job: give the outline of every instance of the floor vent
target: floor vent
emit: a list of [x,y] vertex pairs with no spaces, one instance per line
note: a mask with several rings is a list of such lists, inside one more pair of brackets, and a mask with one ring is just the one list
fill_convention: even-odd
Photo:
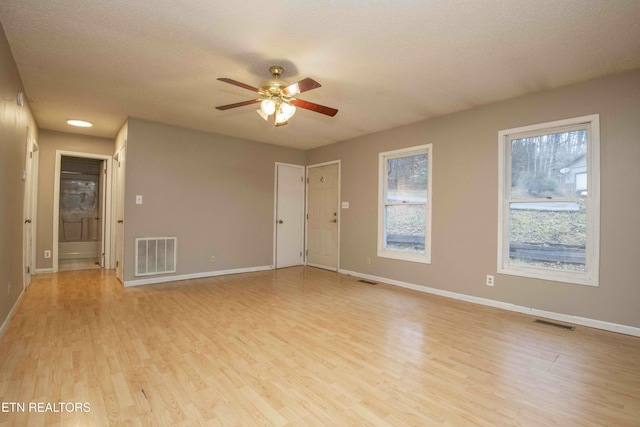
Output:
[[151,237],[149,238],[135,238],[135,245],[136,249],[135,256],[135,276],[144,276],[176,272],[177,246],[177,237]]
[[359,282],[372,285],[376,285],[378,283],[376,282],[370,281],[362,279],[357,281]]
[[572,331],[576,329],[575,328],[574,326],[565,325],[549,321],[537,319],[533,322],[536,323],[542,324],[544,325],[551,326],[555,327]]

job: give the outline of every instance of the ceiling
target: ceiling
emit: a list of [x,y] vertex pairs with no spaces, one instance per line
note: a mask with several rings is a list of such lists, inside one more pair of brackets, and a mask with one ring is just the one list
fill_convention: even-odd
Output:
[[[539,90],[556,87],[640,67],[640,0],[411,0],[273,1],[149,0],[141,1],[121,0],[0,0],[0,18],[40,128],[113,138],[125,120],[130,116],[263,142],[306,149],[337,142]],[[221,112],[213,107],[252,99],[253,92],[215,80],[224,76],[256,87],[270,76],[267,68],[274,63],[285,67],[283,79],[291,83],[309,76],[323,85],[297,97],[339,109],[335,118],[300,109],[286,126],[276,128],[261,119],[254,105]],[[73,128],[64,122],[69,118],[87,119],[95,124],[90,130]]]

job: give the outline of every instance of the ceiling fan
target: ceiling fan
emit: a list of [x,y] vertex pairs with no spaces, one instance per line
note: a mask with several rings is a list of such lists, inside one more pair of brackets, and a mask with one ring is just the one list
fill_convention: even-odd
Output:
[[280,79],[280,77],[284,70],[281,66],[275,65],[268,68],[274,78],[265,81],[258,88],[227,78],[217,78],[221,81],[259,93],[260,97],[246,101],[215,107],[219,110],[225,110],[257,103],[260,103],[260,107],[257,111],[264,120],[268,121],[272,114],[275,126],[282,126],[288,124],[288,120],[294,115],[297,107],[313,111],[333,117],[337,114],[338,110],[333,108],[294,98],[295,95],[320,87],[319,83],[310,78],[306,78],[302,80],[292,84]]

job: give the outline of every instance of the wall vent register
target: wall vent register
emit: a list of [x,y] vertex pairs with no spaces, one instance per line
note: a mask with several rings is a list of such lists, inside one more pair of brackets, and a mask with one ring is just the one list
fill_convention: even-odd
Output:
[[146,238],[135,238],[135,245],[136,249],[135,254],[135,276],[145,276],[176,272],[177,248],[177,237],[148,237]]

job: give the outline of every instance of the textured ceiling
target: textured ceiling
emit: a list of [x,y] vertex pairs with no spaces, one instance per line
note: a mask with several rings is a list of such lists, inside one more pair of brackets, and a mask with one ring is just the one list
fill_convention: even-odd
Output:
[[[128,115],[258,141],[306,149],[348,139],[542,89],[551,88],[640,67],[640,0],[498,0],[310,1],[288,0],[277,1],[145,0],[68,0],[62,1],[0,0],[0,17],[40,128],[113,137]],[[285,66],[284,80],[293,82],[309,76],[323,85],[297,97],[341,110],[334,119],[300,108],[288,126],[276,128],[261,119],[252,105],[222,112],[213,107],[254,98],[253,92],[215,80],[223,76],[255,86],[270,77],[267,68],[275,63]],[[82,118],[96,124],[91,130],[73,128],[65,124],[67,118]]]

